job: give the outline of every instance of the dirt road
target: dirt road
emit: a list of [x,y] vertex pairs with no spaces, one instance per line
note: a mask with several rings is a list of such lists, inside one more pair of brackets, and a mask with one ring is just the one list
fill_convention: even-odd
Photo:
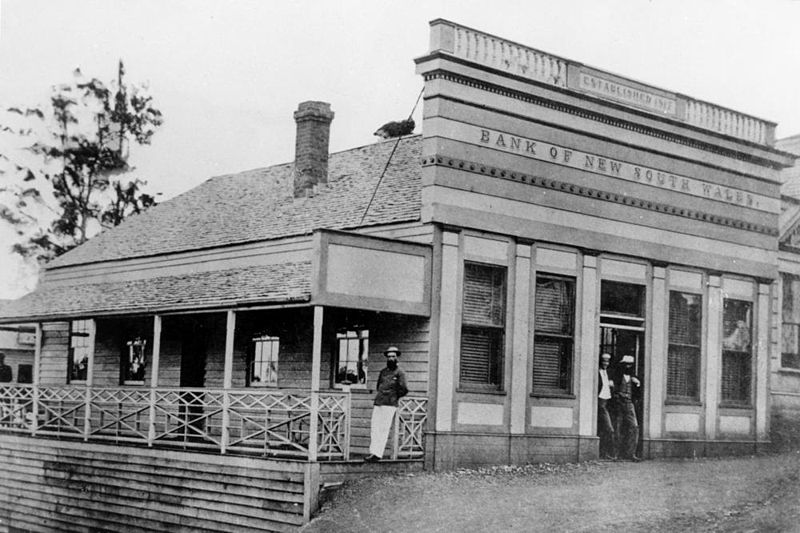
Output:
[[592,462],[575,465],[537,465],[435,474],[428,473],[361,480],[335,490],[324,500],[321,514],[302,530],[308,532],[383,532],[584,531],[588,532],[603,531],[761,531],[800,532],[800,452],[743,458],[647,461],[639,463],[617,462]]

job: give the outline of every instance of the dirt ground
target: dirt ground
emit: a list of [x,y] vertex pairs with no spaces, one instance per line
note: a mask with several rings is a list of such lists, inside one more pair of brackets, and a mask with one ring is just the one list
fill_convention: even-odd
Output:
[[364,479],[325,492],[319,515],[301,531],[308,533],[385,532],[581,531],[716,532],[800,532],[800,451],[775,455],[716,459],[658,460],[640,462],[592,462],[564,465],[536,465],[460,471],[434,474],[425,473]]

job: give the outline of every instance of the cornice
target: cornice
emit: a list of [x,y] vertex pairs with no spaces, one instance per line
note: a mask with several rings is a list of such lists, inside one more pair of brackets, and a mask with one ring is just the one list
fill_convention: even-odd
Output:
[[460,159],[440,156],[424,157],[421,162],[423,167],[434,166],[449,167],[476,174],[484,175],[541,188],[557,190],[565,193],[638,208],[651,211],[724,226],[774,237],[778,236],[778,228],[753,223],[734,218],[717,215],[660,202],[656,202],[590,187],[586,187],[550,178],[540,177]]
[[[490,83],[440,69],[424,73],[424,82],[436,79],[441,79],[522,101],[582,118],[609,125],[692,148],[712,153],[733,159],[743,161],[778,170],[783,168],[772,161],[690,138],[617,118],[564,103],[558,102],[539,96]],[[604,105],[608,105],[629,112],[634,112],[626,107],[622,107],[603,101]],[[761,148],[764,148],[746,141],[736,140],[739,142]],[[557,87],[547,86],[548,89],[557,90]],[[713,134],[713,132],[702,131],[706,134]],[[692,127],[687,124],[682,127]]]

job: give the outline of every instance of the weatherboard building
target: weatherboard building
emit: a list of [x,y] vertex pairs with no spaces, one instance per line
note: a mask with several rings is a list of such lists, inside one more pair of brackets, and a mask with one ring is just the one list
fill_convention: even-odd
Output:
[[[188,527],[278,529],[308,520],[323,484],[380,471],[452,468],[471,465],[583,460],[597,457],[597,370],[600,353],[634,356],[645,394],[638,407],[644,457],[753,453],[768,444],[770,367],[778,354],[778,242],[781,205],[779,171],[793,164],[794,157],[773,147],[774,123],[638,82],[442,20],[432,21],[430,52],[415,61],[425,84],[422,133],[328,155],[329,127],[334,114],[325,102],[305,102],[297,109],[296,159],[291,163],[215,178],[130,220],[51,262],[37,291],[2,310],[2,323],[36,322],[38,335],[32,385],[0,386],[6,412],[0,428],[4,497],[13,503],[3,518],[27,528],[73,523],[154,527],[165,522]],[[365,464],[374,385],[388,345],[398,346],[411,391],[400,406],[383,462]],[[52,495],[72,502],[53,505]]]

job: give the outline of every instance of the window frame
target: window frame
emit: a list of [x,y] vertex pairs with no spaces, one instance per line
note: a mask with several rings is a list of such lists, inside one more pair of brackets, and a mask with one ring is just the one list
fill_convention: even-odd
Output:
[[[464,260],[463,264],[460,331],[459,340],[458,389],[466,392],[489,393],[503,393],[505,389],[506,333],[508,318],[508,266],[471,260]],[[493,270],[493,275],[499,275],[501,280],[500,287],[501,296],[499,306],[501,311],[495,314],[499,317],[498,324],[471,322],[466,320],[464,309],[467,296],[467,281],[468,269],[473,267]],[[487,382],[465,381],[464,372],[464,355],[465,335],[471,335],[486,339],[489,349],[487,375]]]
[[[354,325],[348,327],[338,328],[335,333],[333,363],[331,379],[333,388],[338,389],[367,389],[369,382],[369,367],[370,329],[364,325]],[[340,380],[340,369],[342,361],[342,344],[343,340],[346,346],[345,350],[346,356],[344,370],[344,377],[350,376],[348,369],[351,363],[355,363],[355,373],[357,381],[351,382],[344,380]],[[349,357],[351,353],[350,344],[357,344],[358,352],[353,360]]]
[[[127,386],[137,386],[144,385],[146,380],[147,364],[147,338],[141,335],[129,335],[123,343],[121,366],[122,380],[122,385]],[[141,365],[141,379],[130,379],[131,369],[134,362],[136,348],[141,348],[137,358],[138,358]],[[134,373],[139,373],[139,370],[135,370]]]
[[[720,405],[726,407],[749,408],[753,406],[753,384],[754,376],[753,367],[755,358],[753,353],[754,323],[753,317],[755,306],[753,301],[734,298],[723,298],[720,349],[721,347],[720,374]],[[739,318],[736,319],[737,327],[731,331],[726,331],[725,324],[733,320],[726,318],[725,312],[729,302],[736,305],[745,304],[747,309],[746,314],[749,338],[747,340],[748,346],[747,350],[737,350],[725,347],[726,340],[732,338],[738,329]],[[737,369],[745,371],[747,375],[746,393],[737,398],[726,397],[726,369]],[[747,356],[747,364],[739,361],[736,367],[731,367],[728,362],[732,357],[740,357]],[[737,387],[742,388],[741,380]]]
[[[246,383],[248,387],[263,388],[278,388],[280,376],[280,337],[269,333],[262,333],[251,336],[248,350]],[[274,382],[270,381],[261,381],[260,376],[257,381],[255,367],[258,362],[258,350],[259,344],[265,344],[270,343],[270,356],[267,360],[259,361],[263,364],[266,363],[268,369],[274,362],[274,368],[270,371],[274,376]]]
[[[793,372],[800,372],[800,304],[795,310],[795,293],[793,287],[792,282],[796,282],[798,287],[798,293],[800,293],[800,276],[788,273],[781,272],[781,331],[780,335],[781,343],[780,368],[782,370]],[[791,327],[794,331],[794,345],[795,351],[789,351],[785,350],[787,343],[785,342],[787,338],[786,331],[787,326]],[[795,359],[792,364],[787,363],[790,359]]]
[[[697,404],[701,403],[703,376],[703,347],[704,343],[703,326],[705,318],[704,295],[700,292],[682,289],[669,289],[668,294],[666,348],[667,361],[666,372],[666,401],[670,403],[678,403]],[[696,324],[697,330],[693,332],[697,337],[697,344],[675,342],[672,337],[672,302],[673,294],[681,296],[690,296],[698,299],[699,320],[692,321],[690,317],[686,319],[692,324]],[[674,394],[670,392],[672,374],[671,365],[674,346],[684,350],[688,348],[696,350],[693,368],[686,370],[689,374],[693,372],[696,377],[694,384],[694,394],[689,395],[683,394]],[[685,353],[680,356],[685,358]]]
[[[86,384],[88,377],[89,358],[92,350],[92,332],[91,319],[78,319],[69,321],[69,341],[67,363],[67,373],[66,380],[68,384]],[[79,361],[85,361],[85,367],[82,369],[83,377],[75,377],[76,353],[76,349],[80,349],[83,356]],[[81,339],[80,345],[76,345],[76,339]],[[80,330],[75,326],[81,325]]]
[[[574,397],[575,383],[575,354],[577,315],[577,277],[573,275],[566,275],[547,272],[536,272],[534,279],[534,307],[531,325],[533,341],[531,347],[532,370],[531,375],[531,395],[537,397]],[[537,314],[540,310],[537,304],[539,280],[565,281],[569,291],[570,305],[569,313],[570,321],[568,333],[543,330],[537,327]],[[554,341],[559,345],[559,386],[542,388],[542,385],[537,386],[537,354],[536,349],[537,343],[545,340]],[[566,376],[563,369],[563,365],[565,356],[567,363]]]

